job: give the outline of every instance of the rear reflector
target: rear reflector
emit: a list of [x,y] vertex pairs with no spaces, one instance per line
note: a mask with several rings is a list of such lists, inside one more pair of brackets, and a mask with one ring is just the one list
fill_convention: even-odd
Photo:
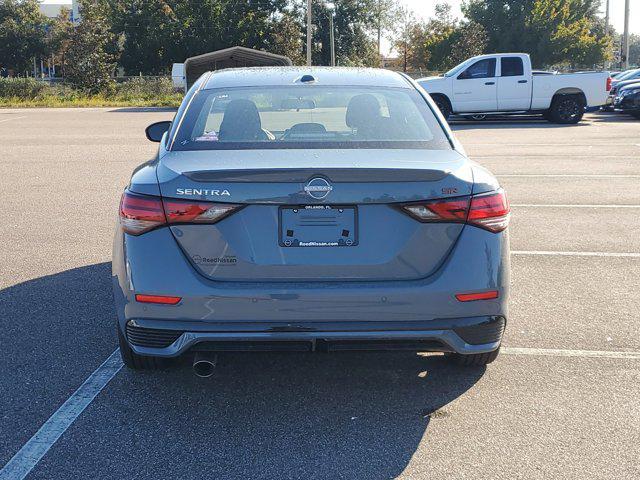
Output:
[[483,292],[458,294],[455,295],[456,299],[462,302],[467,302],[479,300],[483,300],[494,299],[498,298],[499,293],[496,289],[491,291],[487,291]]
[[242,207],[242,205],[171,199],[163,199],[153,196],[134,194],[125,190],[122,197],[120,207],[120,221],[124,231],[129,234],[139,235],[155,228],[169,224],[182,224],[186,223],[209,224],[215,223]]
[[506,195],[503,189],[492,192],[468,197],[459,197],[451,199],[444,199],[403,205],[402,209],[411,216],[421,222],[440,222],[469,223],[493,232],[499,232],[505,230],[509,224],[510,209]]
[[168,296],[152,295],[136,294],[135,297],[137,302],[144,303],[150,303],[172,305],[176,305],[181,301],[181,297]]

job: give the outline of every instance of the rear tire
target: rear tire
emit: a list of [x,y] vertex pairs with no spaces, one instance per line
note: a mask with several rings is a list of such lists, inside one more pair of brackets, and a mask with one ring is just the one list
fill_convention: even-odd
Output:
[[452,113],[452,109],[450,104],[447,98],[442,95],[434,95],[432,97],[434,101],[446,121]]
[[576,124],[581,120],[584,114],[584,102],[580,95],[559,95],[554,98],[548,113],[550,119],[553,123],[564,124]]
[[144,356],[136,354],[131,348],[121,331],[118,325],[116,325],[121,357],[124,365],[130,369],[137,370],[157,370],[163,367],[163,363],[162,359],[156,357]]
[[500,348],[500,347],[492,352],[477,354],[464,354],[452,353],[447,355],[448,359],[452,362],[458,365],[468,367],[472,367],[485,366],[495,361],[499,354]]

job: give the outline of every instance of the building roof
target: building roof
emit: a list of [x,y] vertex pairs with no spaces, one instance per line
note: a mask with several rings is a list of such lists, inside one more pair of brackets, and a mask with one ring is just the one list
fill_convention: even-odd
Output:
[[292,65],[291,60],[287,57],[263,51],[251,49],[239,46],[235,46],[229,48],[212,52],[189,58],[185,62],[184,66],[187,85],[189,87],[204,73],[208,71],[229,68],[263,66],[280,66]]
[[344,67],[311,67],[299,66],[294,67],[239,68],[223,70],[214,72],[203,87],[204,89],[267,85],[273,86],[290,85],[300,82],[303,76],[310,75],[314,78],[314,84],[338,86],[369,86],[399,88],[412,88],[411,84],[399,73],[383,69]]

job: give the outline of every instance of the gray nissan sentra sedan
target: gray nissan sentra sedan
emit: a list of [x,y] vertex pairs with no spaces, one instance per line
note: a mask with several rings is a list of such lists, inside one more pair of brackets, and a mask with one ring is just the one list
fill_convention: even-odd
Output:
[[223,70],[203,75],[187,94],[173,121],[156,123],[147,128],[147,138],[160,143],[157,157],[136,169],[121,201],[113,251],[113,280],[121,354],[128,368],[158,368],[163,358],[189,354],[196,358],[197,373],[208,374],[215,351],[324,351],[382,349],[444,352],[461,365],[485,365],[496,359],[506,323],[509,275],[508,202],[496,179],[487,170],[469,160],[428,95],[409,77],[385,70],[285,67]]

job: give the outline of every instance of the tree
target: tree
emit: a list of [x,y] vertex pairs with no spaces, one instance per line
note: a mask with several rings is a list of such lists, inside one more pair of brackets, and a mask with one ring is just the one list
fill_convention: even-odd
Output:
[[402,26],[395,44],[407,68],[414,70],[425,69],[435,71],[447,70],[469,57],[484,53],[487,42],[487,34],[482,26],[473,22],[461,23],[452,16],[450,4],[440,3],[435,6],[435,17],[425,22],[418,22],[409,18]]
[[302,65],[307,61],[303,54],[303,48],[304,42],[301,30],[301,26],[293,13],[286,12],[274,21],[273,28],[273,33],[268,43],[267,50],[277,54],[286,56],[291,59],[294,65]]
[[597,16],[599,0],[512,0],[508,2],[501,0],[469,0],[463,6],[463,11],[468,19],[482,26],[488,34],[487,50],[495,52],[523,51],[531,54],[535,66],[544,67],[563,64],[574,66],[591,66],[604,63],[610,56],[611,39],[605,33]]
[[[335,10],[333,14],[336,57],[336,64],[344,66],[378,66],[380,61],[377,53],[376,46],[370,35],[376,24],[375,16],[371,7],[374,0],[334,0]],[[331,54],[330,49],[330,32],[329,21],[331,13],[324,2],[313,2],[313,19],[315,27],[313,37],[313,43],[316,48],[313,52],[312,59],[314,65],[330,65]],[[305,29],[307,24],[303,24]]]
[[51,23],[47,40],[47,47],[48,53],[54,57],[54,63],[61,66],[61,73],[64,78],[65,75],[65,68],[68,51],[71,45],[74,29],[74,25],[70,18],[70,10],[66,8],[62,8],[59,14]]
[[116,50],[116,36],[111,32],[106,9],[104,3],[87,0],[80,0],[80,12],[82,20],[74,29],[69,50],[67,56],[67,79],[75,86],[90,93],[108,92],[113,85],[112,77],[115,70],[117,57]]
[[32,70],[34,58],[40,58],[46,54],[45,34],[48,24],[47,18],[40,12],[38,0],[5,0],[0,2],[0,62],[4,67],[15,70],[20,73]]

